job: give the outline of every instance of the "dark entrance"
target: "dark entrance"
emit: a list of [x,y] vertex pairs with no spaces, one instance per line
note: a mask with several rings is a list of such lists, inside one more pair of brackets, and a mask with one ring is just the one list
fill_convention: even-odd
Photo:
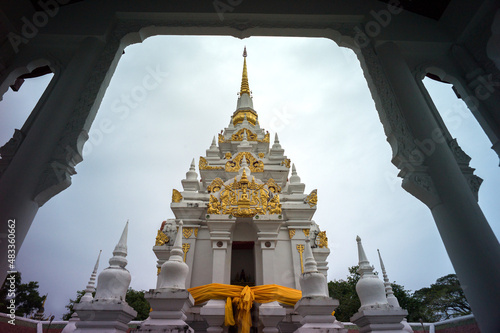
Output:
[[251,286],[255,286],[255,266],[254,243],[253,241],[233,241],[232,246],[231,269],[231,285]]

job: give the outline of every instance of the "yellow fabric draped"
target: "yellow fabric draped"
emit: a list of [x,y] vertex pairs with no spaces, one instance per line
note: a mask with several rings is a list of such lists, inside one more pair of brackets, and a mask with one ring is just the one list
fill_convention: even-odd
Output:
[[[224,324],[227,326],[238,324],[240,333],[249,333],[251,325],[251,316],[250,311],[254,301],[261,303],[267,303],[275,301],[292,306],[302,297],[302,291],[273,284],[257,286],[253,287],[221,284],[214,283],[188,289],[195,301],[196,305],[203,303],[211,299],[217,299],[226,300],[225,311],[225,317]],[[232,308],[232,304],[235,304],[237,309],[237,319],[235,323]]]

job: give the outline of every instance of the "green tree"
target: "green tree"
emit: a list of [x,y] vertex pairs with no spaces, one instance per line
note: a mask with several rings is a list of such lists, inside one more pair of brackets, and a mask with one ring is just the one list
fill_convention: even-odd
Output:
[[126,295],[126,302],[133,308],[137,311],[137,317],[133,320],[144,320],[148,318],[150,311],[150,306],[149,302],[145,299],[144,295],[145,291],[142,290],[140,291],[133,290],[132,288],[129,288]]
[[[7,313],[9,312],[8,306],[11,298],[15,298],[16,310],[16,315],[25,317],[32,316],[41,309],[43,308],[43,304],[46,296],[40,296],[38,289],[39,287],[38,282],[32,281],[25,283],[21,283],[21,274],[18,272],[8,276],[0,290],[0,312]],[[11,282],[10,278],[11,276],[15,279],[11,280],[14,281],[15,291],[11,291]],[[13,292],[16,296],[11,297]]]
[[428,287],[417,290],[414,294],[414,298],[422,305],[422,317],[427,317],[427,320],[432,321],[436,321],[466,315],[471,313],[471,309],[456,274],[450,274],[435,280],[437,282]]
[[[78,292],[77,290],[77,295],[75,299],[76,300],[70,299],[68,304],[64,307],[69,310],[68,311],[68,312],[64,314],[63,313],[62,320],[69,320],[74,312],[74,310],[73,308],[75,304],[79,303],[85,292],[84,290],[79,290]],[[94,291],[93,296],[95,293]]]
[[[131,288],[129,288],[126,294],[126,301],[133,309],[137,311],[137,316],[132,320],[145,320],[149,316],[150,306],[149,302],[145,299],[144,295],[145,291],[137,291]],[[68,311],[67,313],[63,314],[62,319],[65,320],[69,320],[74,312],[74,305],[79,303],[84,294],[84,290],[79,290],[81,291],[77,291],[77,295],[75,299],[70,299],[69,303],[65,306]]]
[[330,281],[328,284],[329,293],[330,297],[339,300],[339,305],[335,312],[335,317],[340,321],[349,322],[352,315],[357,312],[360,306],[360,301],[355,288],[360,276],[357,272],[358,266],[353,266],[348,269],[350,274],[346,280],[340,280]]

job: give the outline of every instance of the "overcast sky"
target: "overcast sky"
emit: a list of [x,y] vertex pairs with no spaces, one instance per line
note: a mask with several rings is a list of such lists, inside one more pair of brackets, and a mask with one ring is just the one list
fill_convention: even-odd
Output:
[[[78,165],[70,187],[49,201],[39,210],[17,258],[17,265],[24,281],[39,281],[41,294],[49,293],[45,312],[60,318],[69,299],[86,286],[99,251],[103,249],[99,272],[106,267],[126,221],[130,221],[128,243],[128,269],[132,275],[131,288],[148,290],[156,286],[156,258],[152,250],[160,223],[174,216],[169,207],[173,188],[182,190],[181,182],[194,157],[198,171],[198,159],[209,148],[212,138],[229,124],[230,116],[234,112],[241,79],[243,46],[247,45],[249,82],[261,127],[278,135],[286,154],[296,166],[298,174],[306,185],[306,193],[318,188],[318,207],[314,219],[329,237],[329,280],[346,278],[349,267],[357,264],[356,234],[361,237],[369,260],[379,269],[377,247],[381,251],[390,279],[413,291],[428,286],[441,276],[454,272],[428,208],[401,188],[397,168],[391,164],[391,151],[358,61],[353,52],[325,39],[297,38],[252,38],[241,40],[230,37],[153,37],[140,44],[127,47],[107,90],[84,150],[84,161]],[[471,165],[484,180],[479,193],[479,202],[497,237],[500,233],[500,213],[495,189],[500,188],[498,159],[485,135],[462,101],[457,99],[449,86],[424,80],[450,130],[465,152],[472,157]],[[20,128],[49,81],[48,76],[27,81],[18,93],[8,92],[0,103],[0,145],[12,136],[14,128]],[[154,73],[156,80],[144,79]]]

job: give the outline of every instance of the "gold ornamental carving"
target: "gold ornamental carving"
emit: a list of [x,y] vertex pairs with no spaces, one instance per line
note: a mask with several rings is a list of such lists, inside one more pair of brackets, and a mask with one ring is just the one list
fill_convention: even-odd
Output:
[[185,263],[186,261],[186,257],[188,252],[190,248],[190,244],[188,243],[183,243],[182,245],[182,249],[184,253],[184,257],[183,259]]
[[296,230],[294,229],[290,229],[288,230],[289,232],[289,237],[291,240],[294,236],[296,232]]
[[210,193],[215,193],[219,191],[224,185],[224,183],[222,179],[217,177],[217,178],[214,179],[207,188],[207,191]]
[[287,167],[288,168],[290,168],[291,162],[291,160],[289,159],[284,159],[281,163],[281,165],[283,165]]
[[244,133],[245,135],[246,133],[247,141],[259,141],[257,138],[257,134],[253,133],[253,132],[246,128],[243,128],[241,129],[232,135],[231,140],[232,141],[242,141],[244,137]]
[[252,110],[248,109],[244,110],[240,110],[236,111],[233,115],[233,125],[235,126],[238,124],[243,122],[246,116],[247,121],[251,124],[255,126],[257,123],[257,119],[258,117],[256,112]]
[[177,203],[181,202],[182,198],[183,198],[181,193],[178,190],[174,189],[173,188],[172,197],[172,202]]
[[306,237],[309,237],[310,231],[310,229],[302,229],[303,232]]
[[159,275],[161,271],[161,267],[157,267],[157,277]]
[[185,239],[189,239],[192,234],[193,234],[194,228],[189,227],[185,227],[184,229],[183,227],[183,235]]
[[270,134],[268,133],[266,133],[264,137],[261,141],[262,142],[269,143],[270,141]]
[[235,177],[233,182],[226,185],[220,191],[218,199],[214,194],[210,194],[207,212],[209,214],[223,214],[232,215],[236,217],[252,217],[258,214],[281,214],[282,212],[279,195],[272,192],[266,188],[266,184],[257,184],[254,176],[250,182],[247,177],[245,169],[239,181]]
[[322,231],[320,232],[319,232],[316,238],[316,245],[320,248],[328,248],[328,239],[326,235],[326,231]]
[[225,138],[222,134],[218,134],[218,142],[221,143],[226,142],[226,139]]
[[267,184],[269,190],[274,193],[280,193],[281,191],[281,187],[273,180],[275,179],[270,178],[269,179],[266,184]]
[[303,256],[303,254],[305,247],[303,244],[300,244],[296,245],[296,246],[298,253],[299,251],[300,261],[301,269],[301,273],[304,273]]
[[240,169],[243,158],[246,158],[248,165],[249,169],[253,172],[264,172],[264,164],[262,161],[258,160],[249,152],[240,152],[231,160],[226,162],[225,171],[230,172],[236,172]]
[[261,159],[265,157],[265,153],[261,152],[259,153],[258,154],[259,158],[261,158]]
[[209,198],[208,208],[207,210],[207,214],[221,214],[221,204],[217,198],[215,196],[211,194]]
[[222,166],[209,166],[207,161],[204,157],[200,156],[199,165],[199,170],[221,170],[225,168]]
[[195,238],[197,238],[198,232],[198,228],[195,228],[194,231]]
[[225,159],[230,160],[232,158],[232,154],[230,152],[226,152],[225,155]]
[[314,189],[304,200],[305,203],[308,203],[311,208],[317,205],[318,200],[317,193],[317,189]]
[[157,236],[156,237],[155,246],[161,246],[165,244],[169,241],[169,238],[165,233],[164,234],[162,230],[158,230]]

